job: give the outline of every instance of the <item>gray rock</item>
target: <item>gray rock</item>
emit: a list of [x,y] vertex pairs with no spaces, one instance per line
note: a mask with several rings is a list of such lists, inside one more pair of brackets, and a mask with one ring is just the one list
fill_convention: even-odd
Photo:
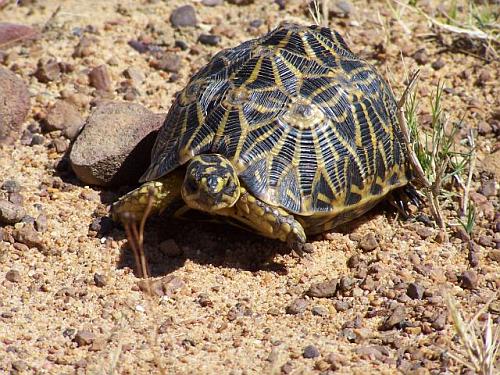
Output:
[[87,120],[86,124],[74,144],[70,154],[70,163],[77,177],[86,184],[104,186],[112,186],[136,183],[139,178],[149,165],[151,150],[155,140],[157,131],[162,124],[165,116],[161,114],[156,114],[140,105],[126,102],[117,102],[107,101],[95,108]]
[[22,130],[22,125],[27,115],[30,108],[30,98],[27,86],[16,74],[7,69],[0,67],[0,96],[0,144],[10,144],[20,137]]
[[61,130],[66,137],[70,139],[75,139],[84,124],[84,120],[75,106],[63,100],[58,100],[48,112],[44,124],[46,130],[48,131]]
[[170,17],[170,21],[173,27],[193,27],[197,25],[197,20],[195,10],[191,5],[184,5],[173,10],[173,11]]

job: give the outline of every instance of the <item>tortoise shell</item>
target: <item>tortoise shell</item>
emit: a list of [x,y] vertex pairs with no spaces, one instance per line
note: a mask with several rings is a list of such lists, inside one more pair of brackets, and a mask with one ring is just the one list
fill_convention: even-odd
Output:
[[233,164],[243,185],[254,195],[269,204],[279,206],[291,213],[307,218],[325,217],[329,218],[338,217],[337,223],[353,218],[371,207],[390,191],[408,183],[410,176],[406,151],[396,118],[397,104],[387,84],[371,65],[353,54],[339,34],[327,28],[284,23],[267,34],[216,54],[209,63],[193,76],[187,85],[177,96],[158,135],[152,154],[152,163],[140,181],[150,181],[163,176],[187,162],[196,154],[217,153],[226,156]]

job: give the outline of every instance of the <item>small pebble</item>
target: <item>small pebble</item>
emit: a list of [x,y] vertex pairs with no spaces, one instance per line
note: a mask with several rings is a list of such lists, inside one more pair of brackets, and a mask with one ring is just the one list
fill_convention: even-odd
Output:
[[194,8],[190,5],[184,5],[173,10],[170,17],[170,21],[173,27],[192,27],[196,26],[197,22],[196,13]]
[[483,69],[479,72],[478,79],[477,81],[479,85],[483,86],[492,79],[492,75],[490,71],[489,70],[485,68],[486,69]]
[[133,67],[129,67],[122,73],[125,77],[130,79],[136,85],[141,84],[144,80],[145,78],[143,73],[137,68]]
[[32,137],[32,139],[30,145],[32,146],[39,145],[43,145],[45,141],[45,137],[43,135],[39,134],[34,134]]
[[172,73],[177,73],[180,71],[182,64],[182,60],[180,56],[171,52],[167,52],[161,56],[159,60],[154,61],[152,64],[155,69],[161,70]]
[[347,262],[347,266],[350,268],[356,268],[360,263],[360,259],[359,255],[355,254],[349,258]]
[[423,239],[425,239],[433,235],[434,233],[435,232],[431,228],[423,226],[418,226],[417,230],[416,231],[419,236]]
[[410,283],[408,286],[407,290],[407,294],[410,298],[415,299],[422,299],[424,294],[425,289],[419,284],[417,283]]
[[45,249],[41,235],[36,231],[32,225],[26,225],[21,228],[14,231],[14,237],[17,242],[27,245],[29,247],[33,247],[43,251]]
[[438,70],[439,70],[445,66],[445,62],[440,58],[438,60],[434,61],[431,65],[433,69]]
[[29,368],[28,364],[25,361],[21,360],[17,360],[12,362],[12,368],[20,373],[22,373],[26,372]]
[[349,16],[353,11],[353,7],[352,3],[346,0],[339,0],[333,2],[333,7],[332,11],[337,15],[345,17],[349,17]]
[[[0,48],[4,49],[22,41],[28,39],[34,39],[38,35],[38,31],[34,28],[25,25],[12,23],[8,22],[0,22]],[[0,7],[5,6],[4,1],[0,1]]]
[[334,306],[336,311],[340,312],[344,312],[351,308],[351,304],[349,301],[345,300],[340,300],[336,301]]
[[324,317],[328,316],[328,311],[325,307],[321,306],[314,306],[311,311],[313,315]]
[[460,277],[461,283],[462,288],[472,290],[472,289],[476,289],[478,285],[478,280],[476,272],[472,270],[467,270],[462,273]]
[[14,283],[19,283],[21,280],[21,275],[19,271],[15,270],[9,270],[6,274],[5,276],[6,280],[7,280]]
[[341,278],[338,287],[339,291],[344,294],[349,291],[352,290],[355,285],[355,281],[352,277],[344,276],[342,277]]
[[496,262],[500,263],[500,249],[494,249],[489,251],[488,256],[490,259]]
[[313,284],[306,293],[309,296],[319,298],[329,298],[334,297],[336,292],[337,288],[338,281],[336,279],[332,279],[324,282]]
[[111,91],[112,87],[111,77],[110,76],[106,65],[101,65],[92,69],[89,73],[89,79],[90,85],[98,90],[103,91]]
[[274,0],[274,3],[278,5],[280,11],[281,10],[285,10],[286,6],[286,1],[288,0]]
[[185,51],[189,49],[189,46],[185,41],[181,40],[175,40],[174,46],[181,49],[183,51]]
[[97,43],[96,37],[84,36],[79,40],[79,42],[76,46],[73,52],[72,57],[76,58],[80,58],[90,56],[93,52],[93,48]]
[[318,349],[313,345],[309,345],[305,347],[303,351],[303,357],[308,359],[315,358],[320,356],[320,353]]
[[382,330],[389,330],[394,328],[400,324],[405,318],[406,316],[406,312],[404,307],[398,305],[391,313],[386,319],[382,325]]
[[33,75],[42,83],[46,83],[57,80],[61,76],[61,71],[60,64],[56,60],[52,59],[40,59],[37,65],[37,69]]
[[302,298],[297,298],[299,299],[294,300],[290,305],[286,307],[286,313],[289,314],[294,315],[303,313],[306,309],[308,307],[309,303],[308,301]]
[[107,280],[106,276],[103,275],[98,273],[95,273],[93,278],[94,280],[95,285],[98,287],[103,287],[107,285]]
[[65,139],[57,138],[53,140],[52,143],[56,151],[56,152],[60,154],[65,152],[68,150],[69,146],[68,142]]
[[199,42],[206,45],[215,46],[219,44],[221,40],[220,36],[209,34],[201,34],[198,39]]
[[438,331],[440,331],[444,329],[446,325],[447,319],[447,313],[438,313],[434,318],[431,323],[431,327]]
[[21,206],[0,198],[0,224],[14,224],[20,222],[26,214],[25,209]]
[[416,62],[420,65],[424,65],[428,63],[430,59],[430,58],[425,49],[421,49],[414,53],[413,57]]
[[359,243],[359,246],[363,251],[368,252],[372,251],[377,248],[378,244],[378,242],[373,233],[369,233],[363,237]]
[[486,181],[482,181],[481,186],[478,192],[487,197],[493,197],[497,195],[497,185],[495,180],[488,180]]
[[8,193],[17,193],[21,191],[21,185],[15,180],[6,180],[2,185],[1,189],[7,192]]
[[206,6],[212,7],[217,6],[223,4],[223,0],[202,0],[202,4]]
[[49,110],[43,124],[45,131],[61,130],[65,136],[70,139],[74,139],[84,124],[84,120],[75,106],[67,101],[63,100],[58,100]]
[[76,334],[73,340],[74,341],[76,342],[78,346],[84,346],[92,344],[92,343],[96,338],[95,334],[87,330],[81,330],[76,333]]

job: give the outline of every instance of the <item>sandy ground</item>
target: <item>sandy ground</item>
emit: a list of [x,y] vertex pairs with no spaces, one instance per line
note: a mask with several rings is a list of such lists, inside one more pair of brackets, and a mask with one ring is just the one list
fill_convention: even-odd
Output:
[[[148,297],[139,286],[122,228],[102,229],[95,220],[106,215],[110,203],[119,196],[119,191],[83,186],[68,169],[55,167],[62,157],[51,141],[61,135],[50,131],[41,145],[17,144],[0,148],[0,185],[7,180],[17,180],[29,221],[45,215],[46,225],[34,241],[21,240],[16,233],[25,223],[3,226],[0,244],[0,373],[67,374],[158,374],[211,374],[410,373],[419,374],[460,373],[465,369],[447,355],[461,348],[447,314],[443,290],[453,296],[466,316],[471,316],[490,299],[500,286],[500,267],[498,261],[498,195],[489,195],[478,209],[474,237],[478,265],[471,267],[463,240],[450,228],[450,241],[436,242],[437,229],[414,218],[403,222],[388,205],[381,205],[363,218],[333,232],[312,239],[314,251],[300,259],[287,252],[283,245],[226,226],[198,223],[173,223],[167,218],[151,219],[146,230],[146,253],[160,296]],[[254,4],[207,6],[193,0],[199,26],[175,31],[168,20],[173,9],[190,1],[67,1],[30,1],[19,7],[13,2],[0,10],[0,20],[25,24],[45,30],[38,40],[9,48],[3,64],[28,82],[32,106],[25,125],[37,124],[55,100],[62,97],[76,102],[83,116],[88,115],[96,91],[88,83],[88,70],[106,63],[115,89],[108,95],[122,101],[124,95],[119,89],[125,68],[136,67],[145,77],[132,100],[156,112],[166,112],[177,89],[217,51],[262,34],[282,20],[312,23],[301,1],[288,1],[284,11],[270,1],[256,0]],[[329,25],[345,35],[351,48],[377,66],[400,95],[404,88],[405,74],[418,66],[422,70],[418,91],[424,130],[429,121],[429,99],[439,80],[446,82],[443,104],[452,121],[464,120],[456,142],[465,138],[466,131],[497,122],[500,99],[498,91],[499,65],[470,55],[446,49],[432,36],[436,34],[424,17],[394,3],[392,12],[385,2],[352,1],[349,17],[333,16]],[[478,162],[472,188],[481,191],[485,178],[499,183],[499,142],[491,128],[477,137]],[[140,54],[127,44],[131,39],[157,43],[161,51],[177,51],[183,60],[177,75],[153,68],[150,54]],[[39,60],[50,58],[73,65],[73,69],[54,81],[41,84],[33,74]],[[304,295],[313,284],[335,279],[340,280],[335,297],[316,298]],[[88,57],[72,57],[81,34],[92,38]],[[211,32],[222,37],[218,47],[197,43],[198,35]],[[457,223],[453,204],[444,208],[450,222]],[[376,239],[374,250],[361,245],[371,233]],[[499,321],[498,298],[490,309],[496,325]],[[174,40],[184,40],[190,47],[183,52],[174,46]],[[428,13],[436,12],[438,1],[423,4]],[[183,255],[171,257],[166,254],[177,247]],[[414,54],[425,48],[425,56]],[[440,69],[431,66],[439,60]]]

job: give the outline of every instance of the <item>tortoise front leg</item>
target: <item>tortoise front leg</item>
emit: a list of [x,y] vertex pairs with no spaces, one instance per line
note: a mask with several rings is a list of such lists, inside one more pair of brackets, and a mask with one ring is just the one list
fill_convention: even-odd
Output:
[[139,223],[142,219],[150,200],[151,204],[150,214],[158,214],[174,202],[181,199],[180,191],[184,176],[184,172],[181,170],[175,171],[162,178],[152,181],[146,182],[138,188],[126,194],[113,204],[112,209],[112,214],[113,220],[123,222],[132,220]]
[[291,248],[295,250],[300,250],[302,244],[306,243],[306,236],[303,227],[293,216],[282,209],[268,204],[255,197],[241,187],[240,190],[240,198],[235,205],[236,213],[236,218],[250,226],[263,235],[270,238],[274,238],[288,243]]

